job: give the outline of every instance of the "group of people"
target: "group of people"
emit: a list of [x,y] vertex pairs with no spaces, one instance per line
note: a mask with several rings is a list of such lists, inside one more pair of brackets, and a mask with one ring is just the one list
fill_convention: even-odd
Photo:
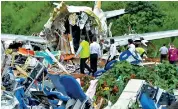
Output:
[[[76,58],[80,53],[80,71],[83,75],[84,74],[84,70],[85,68],[91,73],[92,73],[93,76],[96,71],[97,71],[97,67],[98,59],[101,58],[102,52],[101,48],[99,43],[97,43],[97,38],[95,37],[92,38],[92,42],[90,45],[88,40],[87,37],[83,36],[81,36],[81,42],[76,54],[75,55]],[[102,43],[105,47],[109,48],[109,56],[105,65],[107,65],[110,61],[115,60],[118,52],[115,44],[115,40],[114,39],[110,39],[110,44],[104,44],[104,42]],[[129,39],[128,42],[129,43],[128,48],[129,51],[134,54],[137,50],[138,53],[140,53],[141,57],[146,53],[144,49],[140,47],[136,46],[138,47],[136,48],[133,40],[131,39]],[[89,58],[90,58],[90,68],[86,63]]]
[[[97,40],[97,38],[95,37],[92,38],[92,42],[90,45],[87,39],[87,37],[83,36],[81,36],[81,41],[78,51],[77,49],[77,53],[75,55],[76,58],[80,52],[80,72],[84,74],[84,70],[86,67],[88,71],[94,75],[94,72],[98,71],[97,70],[97,61],[99,57],[100,59],[101,54],[101,50],[100,45],[96,42]],[[90,57],[90,67],[88,66],[86,62]]]
[[[90,45],[89,42],[85,36],[81,36],[81,42],[76,54],[75,55],[76,58],[80,53],[80,72],[84,74],[84,69],[86,68],[94,77],[94,73],[97,71],[97,67],[98,59],[101,58],[102,54],[102,51],[99,43],[97,43],[97,38],[95,37],[92,38],[92,42]],[[167,58],[167,54],[168,55],[168,59],[171,64],[174,64],[177,60],[178,62],[178,49],[175,48],[173,44],[171,45],[169,49],[167,48],[165,44],[160,48],[161,56],[160,60],[161,60],[162,63],[162,59],[163,60]],[[142,58],[145,56],[147,58],[145,49],[140,46],[138,45],[140,44],[135,44],[133,40],[132,39],[128,39],[128,50],[133,54],[137,53],[141,56],[139,57]],[[106,65],[111,61],[116,59],[117,53],[118,52],[115,44],[115,40],[114,39],[110,39],[110,44],[106,44],[102,43],[105,47],[109,48],[109,56],[107,60]],[[89,58],[90,60],[90,68],[86,63]]]
[[[76,54],[75,55],[76,58],[80,53],[80,72],[84,74],[84,69],[86,68],[94,77],[94,73],[97,71],[97,67],[98,59],[101,58],[102,52],[101,48],[99,43],[97,43],[97,38],[95,37],[92,38],[92,42],[90,45],[87,39],[87,37],[83,36],[81,36],[81,42]],[[109,54],[109,56],[106,64],[111,61],[115,59],[116,59],[117,50],[116,47],[114,40],[115,39],[111,39],[110,41],[110,45],[106,45],[109,47],[110,47]],[[90,57],[90,67],[88,66],[86,62]]]
[[159,50],[161,54],[160,57],[160,62],[164,61],[162,60],[167,60],[168,59],[170,64],[175,64],[178,60],[178,49],[172,44],[170,44],[170,48],[168,49],[166,46],[166,44],[163,44],[163,45]]

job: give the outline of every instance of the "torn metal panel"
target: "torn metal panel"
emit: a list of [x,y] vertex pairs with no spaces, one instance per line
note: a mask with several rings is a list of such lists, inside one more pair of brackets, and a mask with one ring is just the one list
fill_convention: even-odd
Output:
[[4,41],[12,40],[13,41],[31,41],[37,43],[47,43],[47,42],[44,38],[40,37],[29,36],[21,35],[5,34],[1,34],[1,40]]
[[6,89],[6,91],[12,91],[13,92],[16,87],[17,84],[15,80],[15,76],[14,75],[11,67],[7,67],[9,68],[6,70],[8,72],[5,72],[2,78],[2,84]]
[[59,7],[54,8],[54,10],[52,16],[52,21],[53,21],[58,17],[64,17],[68,12],[69,14],[69,12],[65,3],[63,2],[62,2],[57,6]]
[[96,14],[99,19],[101,23],[102,30],[102,34],[100,34],[106,37],[107,35],[107,31],[108,33],[107,28],[107,23],[105,15],[101,8],[101,1],[98,1],[98,3],[97,1],[95,5],[97,6],[95,6],[93,11],[95,14],[95,16]]
[[80,17],[79,26],[81,30],[83,29],[86,22],[88,18],[87,13],[86,15],[83,11]]
[[[48,67],[48,65],[54,64],[54,62],[50,56],[49,56],[47,52],[43,51],[36,51],[35,54],[35,58],[40,59],[40,62],[43,63],[44,66]],[[61,53],[60,51],[53,51],[51,52],[59,61]]]
[[95,19],[93,20],[97,22],[96,23],[98,26],[100,31],[102,31],[101,23],[99,19],[93,11],[88,10],[84,11],[89,15],[93,17]]
[[14,95],[13,92],[5,91],[2,92],[1,101],[1,108],[4,109],[14,109],[12,108],[18,109],[19,107],[19,103],[17,99]]
[[108,33],[109,37],[112,37],[111,27],[113,23],[111,21],[108,27]]
[[37,79],[38,79],[41,74],[44,70],[45,68],[39,61],[35,68],[31,71],[31,74],[30,72],[28,79],[29,77],[29,82],[27,79],[26,83],[27,83],[25,86],[25,93],[27,93],[35,81]]
[[[134,41],[138,39],[138,38],[140,39],[141,37],[144,38],[143,44],[144,43],[148,41],[146,40],[152,40],[164,38],[173,37],[178,37],[178,30],[171,30],[167,31],[153,32],[141,34],[133,34],[129,35],[119,36],[112,37],[115,41],[116,45],[118,45],[123,46],[128,44],[128,39],[133,39]],[[108,41],[112,38],[107,38],[106,40]]]
[[73,26],[76,25],[78,17],[75,12],[74,14],[70,14],[68,20],[69,20],[69,24]]
[[1,40],[1,67],[3,67],[5,63],[5,50],[3,42]]
[[35,52],[32,50],[28,50],[25,48],[19,48],[18,51],[19,54],[28,55],[34,56]]
[[68,75],[69,73],[68,72],[63,65],[58,62],[58,61],[51,52],[47,49],[45,50],[52,59],[56,62],[60,69],[61,69],[67,73]]
[[122,9],[118,10],[108,11],[104,12],[104,13],[107,19],[108,18],[112,18],[113,17],[122,15],[126,13],[125,10],[126,9]]
[[67,6],[68,11],[71,13],[81,12],[84,11],[88,10],[92,11],[92,8],[91,7],[83,6]]
[[98,8],[101,9],[101,1],[95,1],[95,3],[94,8]]
[[[92,8],[91,7],[83,6],[67,6],[68,11],[71,13],[82,12],[80,11],[91,10],[92,12]],[[59,8],[61,4],[57,3],[52,3],[57,6],[55,7],[58,8]]]
[[75,54],[73,41],[72,36],[71,34],[68,34],[69,40],[71,51],[72,54]]

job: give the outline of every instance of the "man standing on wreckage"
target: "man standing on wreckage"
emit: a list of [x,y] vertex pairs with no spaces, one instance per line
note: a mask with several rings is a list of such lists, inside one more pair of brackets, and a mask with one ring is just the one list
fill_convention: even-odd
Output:
[[80,71],[83,75],[84,73],[84,69],[87,68],[87,70],[90,72],[88,73],[92,73],[93,72],[91,68],[86,64],[86,62],[90,55],[90,48],[88,40],[87,42],[87,37],[86,37],[82,35],[81,37],[81,41],[80,46],[78,49],[77,53],[75,55],[76,58],[80,52]]
[[132,64],[141,65],[142,61],[142,59],[140,55],[138,54],[140,53],[137,53],[134,43],[135,42],[131,39],[128,39],[128,50],[125,51],[120,54],[119,61],[126,61]]

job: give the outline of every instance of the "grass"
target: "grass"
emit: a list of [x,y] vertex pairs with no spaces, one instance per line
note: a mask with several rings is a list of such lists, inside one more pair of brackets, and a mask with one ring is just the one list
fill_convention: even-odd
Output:
[[175,45],[176,48],[178,48],[178,37],[173,37],[175,38],[173,42],[172,41],[172,39],[171,38],[167,38],[155,40],[151,41],[151,42],[156,48],[156,49],[150,46],[148,46],[149,51],[148,49],[148,55],[152,57],[159,57],[160,55],[160,54],[159,50],[161,46],[162,48],[163,44],[166,44],[169,49],[169,44],[172,43]]
[[42,30],[43,26],[47,21],[49,17],[49,14],[52,10],[52,6],[48,3],[50,2],[41,2],[43,1],[35,2],[22,2],[16,1],[4,2],[3,0],[1,9],[2,15],[2,32],[7,33],[20,34],[29,35],[33,33],[34,32],[39,32]]

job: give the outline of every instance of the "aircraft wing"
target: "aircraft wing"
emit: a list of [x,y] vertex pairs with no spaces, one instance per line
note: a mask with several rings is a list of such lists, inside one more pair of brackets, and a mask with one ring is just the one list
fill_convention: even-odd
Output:
[[21,41],[30,41],[38,43],[47,43],[47,41],[41,37],[33,36],[18,35],[10,34],[1,34],[1,40],[4,41],[9,41],[7,40],[16,41],[14,40]]
[[126,13],[125,10],[126,9],[121,9],[119,10],[108,11],[104,12],[104,13],[106,17],[106,18],[110,18],[121,15]]
[[[67,4],[67,8],[70,13],[80,12],[83,11],[88,10],[92,11],[92,8],[91,7],[83,6],[68,6]],[[54,3],[56,2],[52,3],[58,8],[60,9],[61,5],[62,7],[61,3]]]
[[[116,45],[118,45],[123,46],[128,44],[128,39],[133,39],[134,41],[141,38],[142,36],[144,39],[145,40],[152,40],[165,38],[174,37],[178,37],[178,30],[168,30],[170,31],[165,31],[155,32],[140,34],[134,34],[130,35],[118,36],[112,37],[114,40],[115,38]],[[111,38],[107,38],[107,40],[108,42]]]

